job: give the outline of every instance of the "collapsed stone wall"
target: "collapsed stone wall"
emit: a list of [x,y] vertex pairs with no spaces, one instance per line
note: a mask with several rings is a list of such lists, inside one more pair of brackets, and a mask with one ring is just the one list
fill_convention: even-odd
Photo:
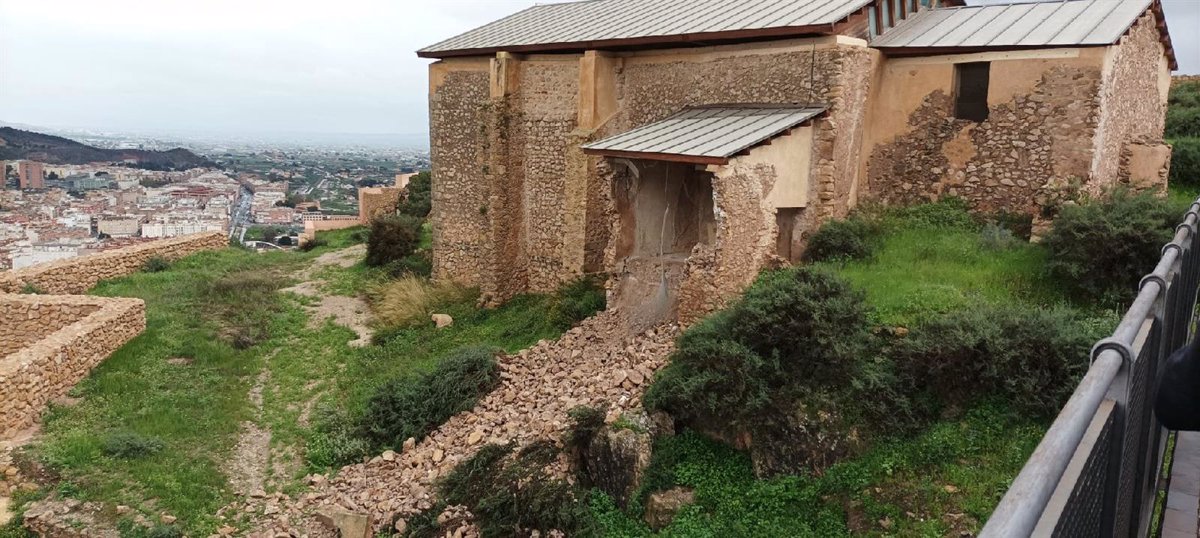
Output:
[[[1087,190],[1091,194],[1098,194],[1104,189],[1119,183],[1134,183],[1134,187],[1165,187],[1168,173],[1170,150],[1163,140],[1168,93],[1170,86],[1164,49],[1161,43],[1155,15],[1148,10],[1110,52],[1100,91],[1100,111],[1096,136],[1096,149],[1092,166],[1092,179]],[[1134,154],[1142,148],[1158,148],[1149,150],[1158,154],[1156,174],[1147,177],[1137,178]]]
[[27,301],[4,300],[0,299],[0,358],[15,353],[28,345],[78,321],[96,311],[99,307],[93,304],[75,305],[31,300]]
[[83,294],[102,280],[120,277],[137,272],[152,258],[158,257],[168,260],[175,260],[200,251],[220,249],[228,246],[228,239],[223,232],[212,232],[160,240],[109,251],[37,265],[14,271],[0,273],[0,293],[20,293],[32,286],[38,293],[51,294]]
[[57,330],[43,331],[44,336],[33,342],[28,342],[19,350],[0,359],[0,439],[6,439],[34,425],[46,405],[55,399],[63,396],[105,358],[145,329],[145,304],[139,299],[74,296],[0,295],[0,326],[41,324]]

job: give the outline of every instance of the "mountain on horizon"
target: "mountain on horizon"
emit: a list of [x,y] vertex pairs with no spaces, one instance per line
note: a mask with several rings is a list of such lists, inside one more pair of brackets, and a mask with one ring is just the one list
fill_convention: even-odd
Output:
[[52,164],[70,164],[77,165],[93,163],[117,163],[125,161],[134,161],[136,167],[154,170],[182,170],[200,167],[217,167],[215,163],[186,149],[180,148],[163,151],[128,149],[104,149],[91,146],[66,138],[8,127],[0,127],[0,160],[11,160],[26,159]]

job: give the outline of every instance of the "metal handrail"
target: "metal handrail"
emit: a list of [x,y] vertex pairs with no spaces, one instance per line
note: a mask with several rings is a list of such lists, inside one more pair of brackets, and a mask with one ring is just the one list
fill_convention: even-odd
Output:
[[[1191,316],[1195,303],[1195,291],[1200,274],[1195,268],[1195,262],[1183,264],[1184,254],[1193,252],[1197,226],[1200,222],[1200,198],[1191,207],[1153,271],[1142,280],[1138,295],[1111,337],[1096,343],[1090,368],[998,505],[980,534],[981,538],[1006,538],[1032,535],[1056,492],[1061,492],[1060,485],[1069,465],[1077,458],[1087,458],[1091,454],[1081,454],[1081,443],[1104,401],[1109,398],[1118,404],[1120,416],[1127,412],[1128,388],[1118,380],[1127,375],[1144,351],[1154,352],[1148,371],[1153,374],[1166,355],[1172,352],[1169,345],[1160,345],[1158,349],[1134,349],[1146,347],[1145,336],[1149,322],[1160,321],[1159,327],[1178,327],[1184,320],[1164,318],[1173,314]],[[1183,297],[1193,307],[1165,313],[1170,282],[1180,276],[1187,280],[1182,289],[1191,291],[1191,297]],[[1155,450],[1142,443],[1123,444],[1124,426],[1129,420],[1121,420],[1120,435],[1113,435],[1116,466],[1125,459],[1128,451]],[[1125,501],[1115,491],[1118,480],[1105,481],[1104,501],[1107,505]],[[1156,387],[1152,378],[1141,403],[1152,402]],[[1157,432],[1158,424],[1152,419],[1146,430],[1153,437]],[[1131,469],[1115,468],[1113,476],[1125,476]],[[1108,517],[1117,512],[1116,506],[1103,506]],[[1101,530],[1107,535],[1121,535],[1121,529]],[[1140,519],[1142,511],[1138,510],[1131,513]],[[1110,450],[1106,445],[1091,450]],[[1136,529],[1148,522],[1137,521]]]

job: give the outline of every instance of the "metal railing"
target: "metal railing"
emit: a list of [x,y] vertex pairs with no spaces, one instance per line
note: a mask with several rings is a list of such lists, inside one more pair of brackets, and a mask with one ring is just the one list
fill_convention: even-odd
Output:
[[981,533],[982,538],[1003,538],[1027,536],[1137,537],[1146,536],[1154,507],[1157,476],[1167,436],[1152,412],[1161,367],[1172,352],[1186,344],[1197,301],[1197,289],[1200,284],[1200,257],[1197,253],[1197,227],[1200,222],[1200,199],[1190,208],[1153,272],[1141,281],[1140,292],[1111,337],[1101,341],[1093,348],[1091,367],[997,507]]

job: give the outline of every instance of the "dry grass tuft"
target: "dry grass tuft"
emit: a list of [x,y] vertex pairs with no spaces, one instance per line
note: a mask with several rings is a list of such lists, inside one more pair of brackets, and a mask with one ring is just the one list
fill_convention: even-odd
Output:
[[468,300],[474,295],[475,291],[450,283],[434,283],[423,278],[409,275],[375,286],[368,294],[375,318],[381,326],[390,327],[410,326],[428,322],[437,309],[451,304]]

